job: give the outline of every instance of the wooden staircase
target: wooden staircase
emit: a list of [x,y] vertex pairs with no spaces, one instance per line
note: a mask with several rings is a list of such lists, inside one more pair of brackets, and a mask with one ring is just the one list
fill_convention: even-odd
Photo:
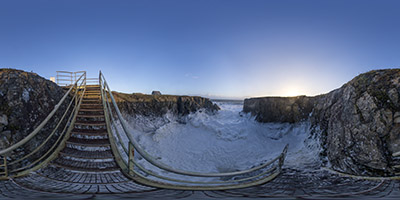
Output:
[[119,168],[114,160],[111,150],[106,129],[106,123],[104,117],[103,106],[101,102],[101,94],[99,85],[95,85],[93,86],[87,86],[80,109],[77,116],[74,129],[72,130],[70,138],[66,141],[66,147],[61,152],[59,157],[53,161],[53,164],[59,167],[79,171],[87,171],[91,172],[96,171],[117,171]]
[[107,130],[99,85],[88,85],[86,89],[81,105],[77,115],[75,124],[70,136],[66,143],[65,147],[60,152],[57,158],[52,161],[48,166],[39,170],[34,174],[14,180],[19,184],[24,187],[36,190],[50,192],[73,193],[98,193],[140,193],[152,191],[155,189],[136,183],[129,179],[121,172],[112,152]]

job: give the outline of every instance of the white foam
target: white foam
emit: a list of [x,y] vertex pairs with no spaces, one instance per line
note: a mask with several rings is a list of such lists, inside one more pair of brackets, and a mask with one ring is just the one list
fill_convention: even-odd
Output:
[[[318,140],[310,138],[310,122],[305,122],[293,124],[283,123],[261,123],[257,122],[248,114],[244,114],[240,113],[244,104],[225,102],[217,102],[221,109],[217,114],[211,115],[206,112],[197,112],[189,115],[182,119],[179,119],[170,114],[160,118],[131,117],[126,119],[131,127],[131,131],[136,139],[146,151],[164,163],[177,169],[202,172],[223,172],[247,169],[265,162],[279,155],[286,144],[289,144],[289,149],[286,160],[285,166],[296,167],[302,167],[319,161],[318,156],[320,149]],[[143,159],[136,157],[140,163],[150,170],[157,171],[157,169]]]

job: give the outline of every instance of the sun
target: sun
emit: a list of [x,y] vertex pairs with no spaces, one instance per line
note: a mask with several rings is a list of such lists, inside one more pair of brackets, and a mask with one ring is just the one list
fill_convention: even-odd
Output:
[[284,88],[282,91],[282,96],[298,96],[303,95],[306,93],[303,90],[297,87],[293,86],[291,86]]

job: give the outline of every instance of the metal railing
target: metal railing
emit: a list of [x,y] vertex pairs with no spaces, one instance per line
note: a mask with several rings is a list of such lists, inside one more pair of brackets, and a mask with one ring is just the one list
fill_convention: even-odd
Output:
[[[122,171],[125,175],[138,182],[143,184],[160,188],[191,190],[220,190],[242,188],[262,184],[267,182],[275,178],[281,172],[288,146],[286,145],[281,154],[268,162],[252,168],[241,171],[228,172],[222,173],[204,173],[187,171],[173,168],[162,163],[146,152],[134,138],[132,133],[122,116],[120,111],[109,87],[103,75],[100,70],[99,79],[102,99],[107,127],[112,150],[116,160]],[[147,169],[142,165],[135,158],[140,156],[153,166],[162,171],[172,176],[165,176],[151,170]],[[127,138],[127,143],[122,138]],[[120,132],[117,126],[121,126]],[[196,180],[192,180],[194,176]]]
[[86,71],[69,72],[67,71],[56,71],[57,75],[56,76],[56,83],[61,86],[70,86],[74,84],[77,80],[80,76],[81,77],[84,73],[86,78]]
[[[33,131],[24,138],[16,143],[4,149],[0,149],[0,179],[7,179],[11,177],[16,177],[25,175],[44,166],[57,156],[58,152],[65,146],[65,142],[68,138],[74,126],[75,120],[86,89],[86,74],[84,71],[75,81],[50,113]],[[56,116],[60,116],[59,120]]]

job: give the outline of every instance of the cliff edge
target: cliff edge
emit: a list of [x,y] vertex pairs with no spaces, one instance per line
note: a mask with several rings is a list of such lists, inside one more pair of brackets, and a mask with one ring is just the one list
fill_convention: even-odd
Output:
[[400,159],[393,157],[392,154],[400,151],[400,69],[387,69],[367,72],[356,77],[338,89],[334,90],[327,94],[314,97],[301,96],[297,97],[268,97],[245,99],[243,111],[256,116],[256,120],[260,122],[287,122],[294,123],[303,120],[310,120],[312,125],[312,132],[320,137],[323,150],[322,156],[326,158],[333,169],[347,173],[359,175],[386,176],[392,176],[400,171],[393,166],[400,165]]
[[353,174],[368,175],[393,175],[396,170],[392,167],[400,163],[391,155],[395,152],[400,151],[400,104],[399,100],[400,88],[400,69],[391,69],[371,71],[360,75],[344,85],[340,88],[322,96],[315,104],[313,113],[311,117],[311,121],[314,127],[318,127],[321,131],[321,135],[322,141],[326,155],[333,168],[342,171]]
[[173,114],[182,116],[201,109],[204,109],[208,112],[214,112],[220,109],[217,105],[213,103],[207,98],[200,97],[196,96],[187,96],[165,95],[149,95],[138,93],[129,94],[116,92],[112,92],[115,99],[119,108],[123,114],[133,116],[139,115],[155,117],[160,117],[169,112]]

